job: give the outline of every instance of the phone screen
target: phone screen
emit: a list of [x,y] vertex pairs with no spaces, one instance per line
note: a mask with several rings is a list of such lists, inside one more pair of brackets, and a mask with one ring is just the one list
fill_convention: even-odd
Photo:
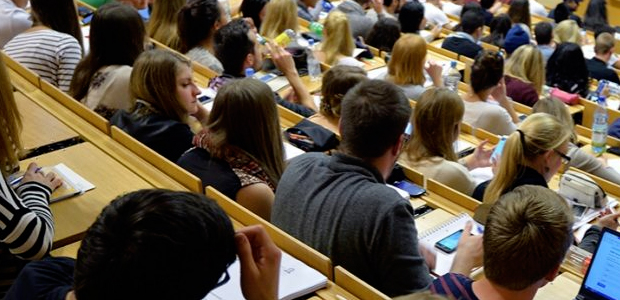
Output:
[[580,219],[583,217],[587,209],[587,206],[585,206],[573,203],[572,206],[572,208],[575,218]]
[[456,232],[441,240],[435,244],[435,247],[447,253],[451,253],[455,251],[457,247],[458,243],[459,240],[464,230],[460,230]]
[[404,181],[399,181],[394,183],[393,185],[398,188],[408,192],[411,197],[418,197],[424,194],[426,191],[425,189],[417,185],[407,181],[403,180]]
[[498,162],[502,154],[505,143],[507,138],[505,137],[507,136],[501,136],[499,141],[494,150],[491,156],[491,159],[492,163],[493,161]]

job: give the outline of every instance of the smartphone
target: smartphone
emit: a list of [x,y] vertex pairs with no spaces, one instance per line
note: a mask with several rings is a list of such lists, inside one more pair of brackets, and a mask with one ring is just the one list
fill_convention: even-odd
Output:
[[589,208],[585,205],[579,203],[573,202],[572,205],[572,210],[575,218],[579,220],[580,219],[583,217],[588,209]]
[[422,216],[432,211],[434,209],[426,205],[423,205],[416,208],[414,208],[414,218],[417,218]]
[[93,15],[94,14],[90,14],[86,16],[82,19],[82,24],[84,25],[88,25],[92,21]]
[[82,6],[78,6],[77,8],[78,14],[79,16],[84,17],[93,13],[93,11],[86,7]]
[[413,125],[409,122],[406,127],[404,133],[406,141],[409,141],[413,131]]
[[453,253],[457,248],[458,242],[463,232],[462,228],[461,230],[455,232],[439,241],[435,244],[435,247],[448,254]]
[[400,181],[398,181],[393,184],[394,186],[407,192],[408,192],[411,197],[419,197],[426,193],[425,189],[411,182],[404,180]]
[[498,162],[502,154],[503,150],[507,137],[505,136],[500,136],[500,139],[493,152],[491,155],[491,158],[490,158],[492,162]]
[[259,80],[265,83],[266,83],[278,77],[278,76],[272,73],[268,73],[259,78]]
[[620,147],[610,147],[608,148],[607,148],[606,152],[614,154],[618,156],[620,156]]

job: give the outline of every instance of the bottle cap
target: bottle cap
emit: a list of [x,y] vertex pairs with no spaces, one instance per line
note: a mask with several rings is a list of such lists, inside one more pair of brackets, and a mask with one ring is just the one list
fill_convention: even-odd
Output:
[[252,68],[246,68],[245,71],[245,76],[248,77],[252,77],[255,73],[254,69]]
[[450,65],[452,69],[453,68],[456,68],[457,62],[455,61],[451,61]]
[[311,38],[307,40],[310,47],[311,46],[312,47],[315,43],[314,39],[311,39]]

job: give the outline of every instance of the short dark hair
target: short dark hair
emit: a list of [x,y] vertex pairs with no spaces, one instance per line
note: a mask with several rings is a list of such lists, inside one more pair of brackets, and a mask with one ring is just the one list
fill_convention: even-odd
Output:
[[[492,7],[495,2],[495,0],[480,0],[480,6],[484,9],[486,10]],[[476,3],[474,2],[469,2],[472,3]]]
[[248,18],[248,17],[252,19],[254,24],[257,29],[261,28],[260,12],[269,1],[267,0],[243,0],[239,9],[243,17]]
[[420,27],[420,23],[423,21],[425,9],[423,5],[417,1],[411,1],[404,4],[399,14],[399,20],[402,33],[418,33]]
[[537,44],[540,45],[546,45],[551,43],[553,32],[553,28],[551,24],[547,22],[540,22],[535,25],[534,31],[536,39]]
[[471,68],[471,86],[475,94],[497,85],[503,76],[504,68],[504,59],[500,52],[484,50],[477,55]]
[[393,0],[384,0],[383,2],[383,6],[388,7],[392,4]]
[[463,14],[462,18],[461,19],[461,23],[462,31],[471,34],[477,29],[483,27],[485,23],[483,15],[471,10]]
[[227,267],[235,260],[236,248],[233,228],[230,220],[217,204],[203,195],[194,193],[152,189],[138,191],[120,196],[108,205],[88,230],[79,250],[75,267],[75,291],[77,299],[202,299],[216,284]]
[[233,75],[240,75],[243,71],[243,66],[246,56],[254,51],[254,43],[248,36],[248,32],[250,32],[250,26],[242,19],[235,19],[219,29],[215,35],[215,55],[222,64],[225,73]]
[[221,12],[217,0],[191,0],[181,8],[178,14],[178,21],[177,25],[179,37],[181,42],[180,52],[185,53],[200,44],[203,40],[207,39],[214,34],[213,29],[214,25],[221,17],[222,12]]
[[368,80],[357,85],[346,94],[342,102],[340,125],[343,151],[359,158],[368,159],[380,157],[388,149],[396,144],[403,133],[411,113],[411,108],[408,100],[401,88],[391,83],[381,80]]
[[562,21],[568,19],[571,13],[570,10],[565,2],[560,2],[562,3],[557,4],[554,10],[554,21],[557,25],[558,24]]
[[369,33],[365,41],[369,45],[374,47],[380,50],[380,51],[391,52],[394,45],[396,41],[400,38],[401,34],[401,27],[399,21],[392,18],[380,18],[375,24]]

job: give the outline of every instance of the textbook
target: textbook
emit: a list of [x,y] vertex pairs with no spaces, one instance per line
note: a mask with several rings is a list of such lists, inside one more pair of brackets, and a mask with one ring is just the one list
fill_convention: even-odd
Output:
[[[94,185],[76,173],[64,164],[62,163],[49,167],[43,167],[41,171],[46,174],[50,172],[54,173],[63,180],[63,184],[54,191],[51,196],[50,203],[55,202],[79,195],[87,191],[94,189]],[[23,177],[23,173],[12,185],[17,186]]]
[[[327,286],[327,277],[293,257],[283,251],[281,258],[278,299],[283,300],[288,300],[297,298],[323,288]],[[238,258],[228,269],[230,280],[225,284],[211,291],[203,300],[231,300],[244,299],[240,284],[240,266]]]

